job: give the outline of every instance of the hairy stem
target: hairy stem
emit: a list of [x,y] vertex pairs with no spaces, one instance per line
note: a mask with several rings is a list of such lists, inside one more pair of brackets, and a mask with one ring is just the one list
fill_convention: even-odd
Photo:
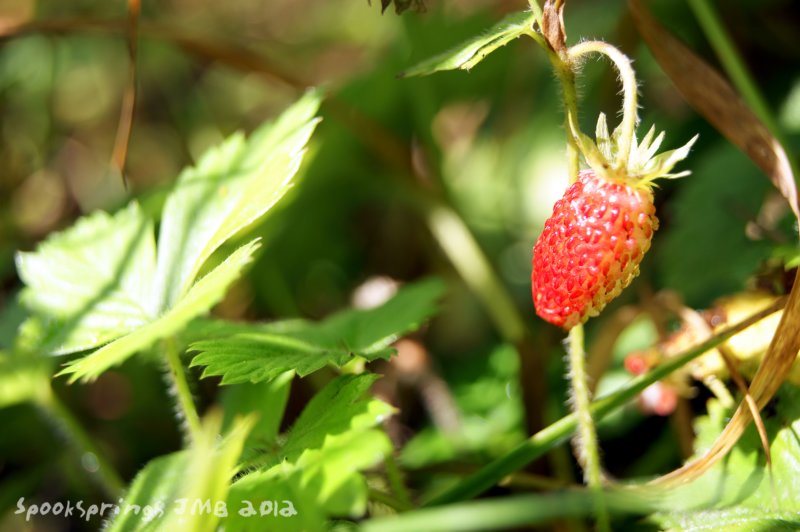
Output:
[[603,54],[613,62],[619,74],[623,88],[623,105],[622,109],[623,115],[621,125],[621,135],[618,144],[619,148],[615,165],[619,168],[626,168],[628,163],[636,126],[638,122],[637,84],[634,72],[628,57],[613,46],[602,41],[585,41],[570,48],[568,53],[571,61],[575,63],[581,56],[591,53]]
[[591,491],[597,495],[594,502],[597,520],[598,529],[602,531],[610,530],[608,510],[602,497],[602,476],[597,437],[591,411],[591,400],[585,366],[584,333],[582,325],[577,325],[570,330],[568,338],[568,357],[572,405],[577,419],[578,431],[573,441],[577,458],[584,472],[584,478]]
[[577,95],[575,85],[575,74],[573,68],[572,63],[568,58],[566,61],[552,51],[549,55],[557,77],[561,85],[562,91],[562,95],[565,108],[564,129],[565,127],[567,142],[567,150],[566,152],[570,179],[570,183],[576,182],[579,170],[579,150],[575,139],[570,130],[570,120],[577,124]]
[[387,493],[373,488],[369,488],[368,493],[369,499],[387,506],[399,513],[409,511],[413,509],[413,507]]
[[193,441],[201,431],[201,424],[193,399],[182,361],[174,339],[171,338],[164,341],[164,350],[168,366],[170,377],[181,414],[188,428],[187,440]]
[[537,0],[529,0],[529,5],[534,16],[534,18],[537,24],[541,25],[543,15],[541,7],[539,5]]
[[568,168],[571,184],[577,180],[579,168],[579,150],[575,139],[571,133],[570,126],[570,119],[577,124],[577,95],[575,85],[575,75],[572,61],[569,56],[560,54],[550,48],[540,34],[529,28],[526,34],[539,44],[547,55],[562,89],[562,97],[565,109],[564,127],[566,135]]

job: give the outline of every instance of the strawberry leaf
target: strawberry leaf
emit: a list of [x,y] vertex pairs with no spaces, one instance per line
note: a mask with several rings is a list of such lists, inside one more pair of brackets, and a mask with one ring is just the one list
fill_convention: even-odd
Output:
[[267,212],[290,188],[305,151],[305,147],[319,120],[315,115],[321,102],[317,93],[309,92],[275,121],[261,126],[247,141],[242,134],[233,135],[223,144],[207,153],[196,166],[183,171],[165,205],[160,228],[156,281],[159,311],[173,306],[189,288],[208,257],[224,242]]
[[[775,414],[764,419],[773,461],[772,471],[775,490],[771,488],[771,483],[759,437],[752,424],[726,458],[697,480],[676,489],[669,495],[669,503],[661,507],[672,510],[657,514],[652,518],[660,527],[687,530],[723,529],[728,530],[793,530],[800,525],[800,500],[797,496],[800,486],[796,473],[797,465],[800,460],[800,443],[796,437],[800,427],[800,388],[785,384],[776,396]],[[714,400],[709,401],[708,415],[698,419],[696,426],[698,436],[695,443],[696,454],[700,456],[713,444],[724,427],[731,413]]]
[[296,460],[307,450],[321,448],[328,437],[350,431],[363,431],[380,423],[394,412],[394,408],[378,400],[368,400],[362,399],[370,387],[379,377],[374,374],[361,374],[359,375],[344,375],[337,378],[316,394],[303,411],[289,432],[285,443],[275,456],[278,460],[292,462]]
[[469,70],[483,60],[491,53],[525,33],[533,25],[534,19],[533,14],[526,12],[510,14],[482,35],[471,39],[448,51],[428,59],[401,73],[401,77],[425,76],[441,71],[454,70],[458,69]]
[[366,481],[358,471],[376,465],[391,448],[387,435],[373,428],[394,411],[392,407],[378,400],[363,397],[376,378],[376,374],[343,375],[330,383],[311,400],[287,435],[285,445],[266,458],[264,468],[239,479],[231,488],[227,505],[240,508],[242,501],[249,501],[257,511],[265,501],[276,501],[285,511],[288,507],[284,501],[290,501],[297,511],[295,515],[275,514],[243,516],[241,512],[231,513],[225,524],[226,530],[245,530],[280,527],[281,530],[323,530],[327,515],[344,515],[356,517],[363,514],[366,508],[367,492]]
[[[265,325],[235,326],[230,330],[233,334],[227,337],[213,337],[193,343],[190,348],[200,352],[192,361],[191,366],[207,366],[202,376],[222,376],[222,384],[270,380],[291,369],[303,377],[329,364],[341,367],[357,355],[369,360],[388,359],[392,352],[390,345],[401,336],[416,329],[436,311],[436,302],[444,288],[438,280],[428,280],[402,288],[396,296],[378,308],[367,310],[349,310],[338,313],[319,323],[300,320]],[[228,327],[223,324],[209,329],[216,336]]]
[[290,186],[310,136],[319,120],[314,117],[321,101],[316,93],[309,92],[275,121],[261,127],[247,140],[239,133],[205,155],[195,167],[184,171],[166,202],[156,251],[152,222],[146,219],[135,202],[113,216],[100,212],[81,219],[71,229],[48,238],[34,253],[18,253],[17,263],[20,276],[27,286],[20,297],[45,329],[37,335],[38,347],[56,355],[101,347],[95,352],[70,364],[62,373],[77,379],[90,380],[157,340],[178,333],[189,321],[206,312],[221,299],[230,283],[237,278],[257,247],[254,241],[238,250],[203,279],[195,282],[201,267],[220,245],[269,210]]
[[93,380],[109,368],[122,362],[136,352],[148,347],[157,340],[178,333],[189,321],[206,312],[222,299],[229,285],[240,276],[242,270],[251,260],[253,254],[259,245],[257,241],[253,241],[233,252],[225,261],[196,283],[181,299],[177,304],[161,317],[106,345],[89,355],[71,362],[59,375],[70,375],[70,383],[80,379],[87,381]]
[[45,329],[42,349],[53,354],[65,354],[92,348],[112,340],[145,324],[153,318],[152,283],[155,267],[155,250],[152,223],[146,219],[135,202],[113,216],[103,212],[97,212],[80,220],[70,229],[50,236],[33,252],[16,254],[17,270],[26,287],[21,294],[21,302],[32,312],[43,317]]
[[[219,442],[218,437],[221,420],[217,412],[204,419],[203,430],[190,449],[158,458],[150,462],[135,478],[124,500],[119,503],[120,512],[104,530],[111,532],[171,530],[215,530],[219,516],[214,506],[227,498],[231,478],[236,472],[236,464],[246,437],[253,423],[253,418],[239,419],[227,435]],[[211,507],[206,510],[193,506],[209,500]],[[143,511],[148,507],[152,512]],[[140,511],[134,511],[137,505]]]
[[42,395],[50,392],[50,364],[45,360],[32,357],[0,352],[0,408],[6,407],[33,400]]

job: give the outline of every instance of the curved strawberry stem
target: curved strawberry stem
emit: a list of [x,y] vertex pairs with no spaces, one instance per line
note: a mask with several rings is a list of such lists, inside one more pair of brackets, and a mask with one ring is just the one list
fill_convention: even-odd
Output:
[[615,165],[619,168],[627,168],[636,128],[638,121],[637,83],[631,63],[627,56],[613,46],[603,41],[585,41],[569,48],[569,58],[573,61],[577,61],[581,56],[591,53],[603,54],[613,62],[619,74],[623,88],[623,117],[620,125],[621,135],[618,145],[619,149],[616,155]]

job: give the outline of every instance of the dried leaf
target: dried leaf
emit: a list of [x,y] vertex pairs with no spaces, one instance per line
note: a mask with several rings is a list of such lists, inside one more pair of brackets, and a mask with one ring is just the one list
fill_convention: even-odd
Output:
[[[800,270],[798,270],[793,287],[780,322],[768,350],[751,383],[749,391],[759,410],[769,402],[785,379],[800,350]],[[671,485],[690,481],[700,476],[708,470],[731,450],[753,418],[748,405],[742,401],[733,416],[712,447],[700,458],[687,464],[676,470],[653,481],[654,485]]]
[[565,30],[563,16],[563,12],[565,0],[546,0],[543,9],[542,32],[548,45],[555,51],[560,54],[565,54],[567,51]]
[[729,83],[715,70],[659,25],[640,0],[629,0],[629,5],[637,28],[660,65],[689,104],[709,121],[712,125],[756,163],[761,168],[787,200],[796,216],[800,218],[797,187],[789,161],[783,148],[745,103]]

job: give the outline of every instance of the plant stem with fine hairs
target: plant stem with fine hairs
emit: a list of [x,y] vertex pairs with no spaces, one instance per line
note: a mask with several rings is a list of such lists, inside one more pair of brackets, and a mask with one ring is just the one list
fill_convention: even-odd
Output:
[[201,425],[199,416],[196,410],[184,367],[174,339],[171,338],[164,341],[164,350],[166,357],[168,368],[168,373],[172,383],[174,392],[178,402],[178,406],[188,428],[187,440],[194,441],[201,430]]
[[567,341],[567,347],[572,407],[577,417],[578,429],[574,439],[576,456],[583,470],[585,482],[594,493],[598,495],[594,500],[598,529],[602,531],[610,530],[608,510],[602,496],[602,476],[597,436],[591,413],[591,400],[585,364],[584,335],[583,326],[579,324],[571,329]]
[[629,58],[615,47],[603,41],[584,41],[570,48],[568,54],[571,61],[576,61],[582,56],[589,53],[597,53],[607,56],[614,64],[619,74],[623,89],[623,98],[621,132],[619,143],[619,149],[615,163],[618,168],[626,168],[635,133],[635,129],[638,122],[637,83],[634,72]]

